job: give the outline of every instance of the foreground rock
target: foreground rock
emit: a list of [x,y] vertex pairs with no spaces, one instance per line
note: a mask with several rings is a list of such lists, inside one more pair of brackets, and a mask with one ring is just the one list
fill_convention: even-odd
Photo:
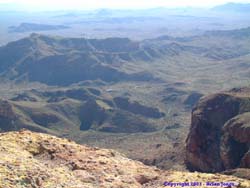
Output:
[[[34,133],[27,131],[22,131],[18,132],[0,133],[0,187],[13,188],[55,187],[60,188],[64,187],[71,188],[94,188],[98,187],[109,188],[133,188],[148,187],[152,188],[164,187],[164,182],[185,182],[198,181],[203,183],[210,182],[233,182],[238,184],[236,187],[246,188],[250,186],[250,181],[237,178],[231,176],[181,172],[165,171],[161,171],[153,167],[146,166],[139,162],[131,160],[116,152],[111,150],[92,148],[79,145],[71,141],[40,133]],[[206,187],[205,185],[199,187]]]
[[206,172],[217,172],[234,168],[250,168],[250,158],[249,149],[250,143],[250,112],[250,100],[250,89],[246,88],[241,89],[234,89],[228,92],[212,95],[201,99],[193,111],[192,116],[192,122],[189,134],[187,139],[186,152],[186,163],[189,169]]

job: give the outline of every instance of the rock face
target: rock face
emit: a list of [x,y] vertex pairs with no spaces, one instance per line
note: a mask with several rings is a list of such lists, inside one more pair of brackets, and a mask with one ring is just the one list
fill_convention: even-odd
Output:
[[234,89],[228,92],[212,95],[201,99],[197,105],[193,110],[192,115],[192,121],[190,131],[186,143],[186,162],[187,166],[190,170],[194,170],[206,172],[216,172],[239,167],[248,167],[249,156],[247,152],[249,148],[250,134],[249,130],[250,114],[245,112],[250,111],[250,89],[246,88],[241,89]]
[[[146,166],[139,162],[131,160],[112,150],[101,149],[78,145],[71,141],[40,133],[33,133],[29,131],[21,131],[19,132],[10,132],[0,134],[0,187],[13,188],[40,188],[55,187],[60,188],[64,187],[71,188],[94,188],[98,187],[107,188],[148,188],[146,187],[155,188],[165,187],[163,182],[188,182],[190,181],[209,182],[213,181],[234,182],[238,184],[237,188],[246,188],[250,186],[250,181],[231,176],[193,173],[184,172],[162,171],[156,168]],[[201,188],[206,186],[200,186]]]
[[235,168],[239,166],[242,168],[250,168],[250,152],[249,148],[250,144],[250,113],[244,113],[244,114],[236,116],[236,117],[228,121],[223,128],[223,135],[221,141],[220,153],[223,164],[226,169],[230,169]]

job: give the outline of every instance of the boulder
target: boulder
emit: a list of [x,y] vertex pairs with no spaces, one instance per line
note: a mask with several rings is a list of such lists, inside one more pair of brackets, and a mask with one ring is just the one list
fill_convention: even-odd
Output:
[[[186,157],[185,161],[188,168],[193,171],[212,172],[219,172],[239,164],[239,160],[246,151],[243,147],[240,154],[236,154],[232,157],[228,157],[234,148],[238,148],[237,144],[240,141],[245,141],[249,136],[248,132],[241,134],[243,127],[231,126],[227,122],[236,116],[245,112],[250,111],[250,91],[247,89],[241,89],[237,90],[235,89],[228,92],[215,94],[202,98],[194,108],[192,112],[192,117],[190,130],[186,142]],[[238,139],[236,143],[230,140],[234,136]],[[249,117],[249,114],[245,115]]]

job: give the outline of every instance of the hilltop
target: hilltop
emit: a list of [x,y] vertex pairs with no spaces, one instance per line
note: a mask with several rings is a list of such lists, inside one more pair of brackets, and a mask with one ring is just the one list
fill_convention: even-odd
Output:
[[[139,162],[127,158],[115,151],[78,145],[72,141],[55,137],[40,133],[34,133],[22,130],[18,132],[0,133],[0,171],[1,175],[0,182],[0,187],[12,188],[47,187],[89,188],[100,187],[106,188],[115,187],[123,187],[138,188],[145,187],[156,188],[164,187],[164,182],[201,182],[205,184],[207,182],[223,182],[227,183],[231,182],[238,184],[237,188],[246,188],[250,186],[250,181],[230,176],[194,173],[170,171],[162,171],[156,168],[146,166]],[[201,188],[206,186],[200,186]]]

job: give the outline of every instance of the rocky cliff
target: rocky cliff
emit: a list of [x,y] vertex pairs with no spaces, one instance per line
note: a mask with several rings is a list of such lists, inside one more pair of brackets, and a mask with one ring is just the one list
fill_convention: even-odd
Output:
[[60,188],[64,187],[71,188],[94,188],[98,187],[107,188],[138,188],[147,187],[154,188],[165,187],[169,181],[170,183],[198,182],[202,183],[201,187],[205,187],[206,182],[233,182],[239,188],[246,188],[250,186],[250,181],[231,176],[193,173],[168,171],[162,171],[156,168],[146,166],[139,162],[131,160],[121,154],[111,150],[87,147],[79,145],[69,140],[59,138],[40,133],[33,133],[25,130],[17,132],[0,133],[0,187],[9,188],[41,188],[45,187],[56,188]]
[[216,172],[236,168],[250,168],[249,162],[250,126],[250,88],[242,88],[240,89],[233,89],[227,92],[215,94],[201,99],[193,110],[192,115],[192,119],[190,131],[186,143],[186,163],[189,169],[207,172]]

